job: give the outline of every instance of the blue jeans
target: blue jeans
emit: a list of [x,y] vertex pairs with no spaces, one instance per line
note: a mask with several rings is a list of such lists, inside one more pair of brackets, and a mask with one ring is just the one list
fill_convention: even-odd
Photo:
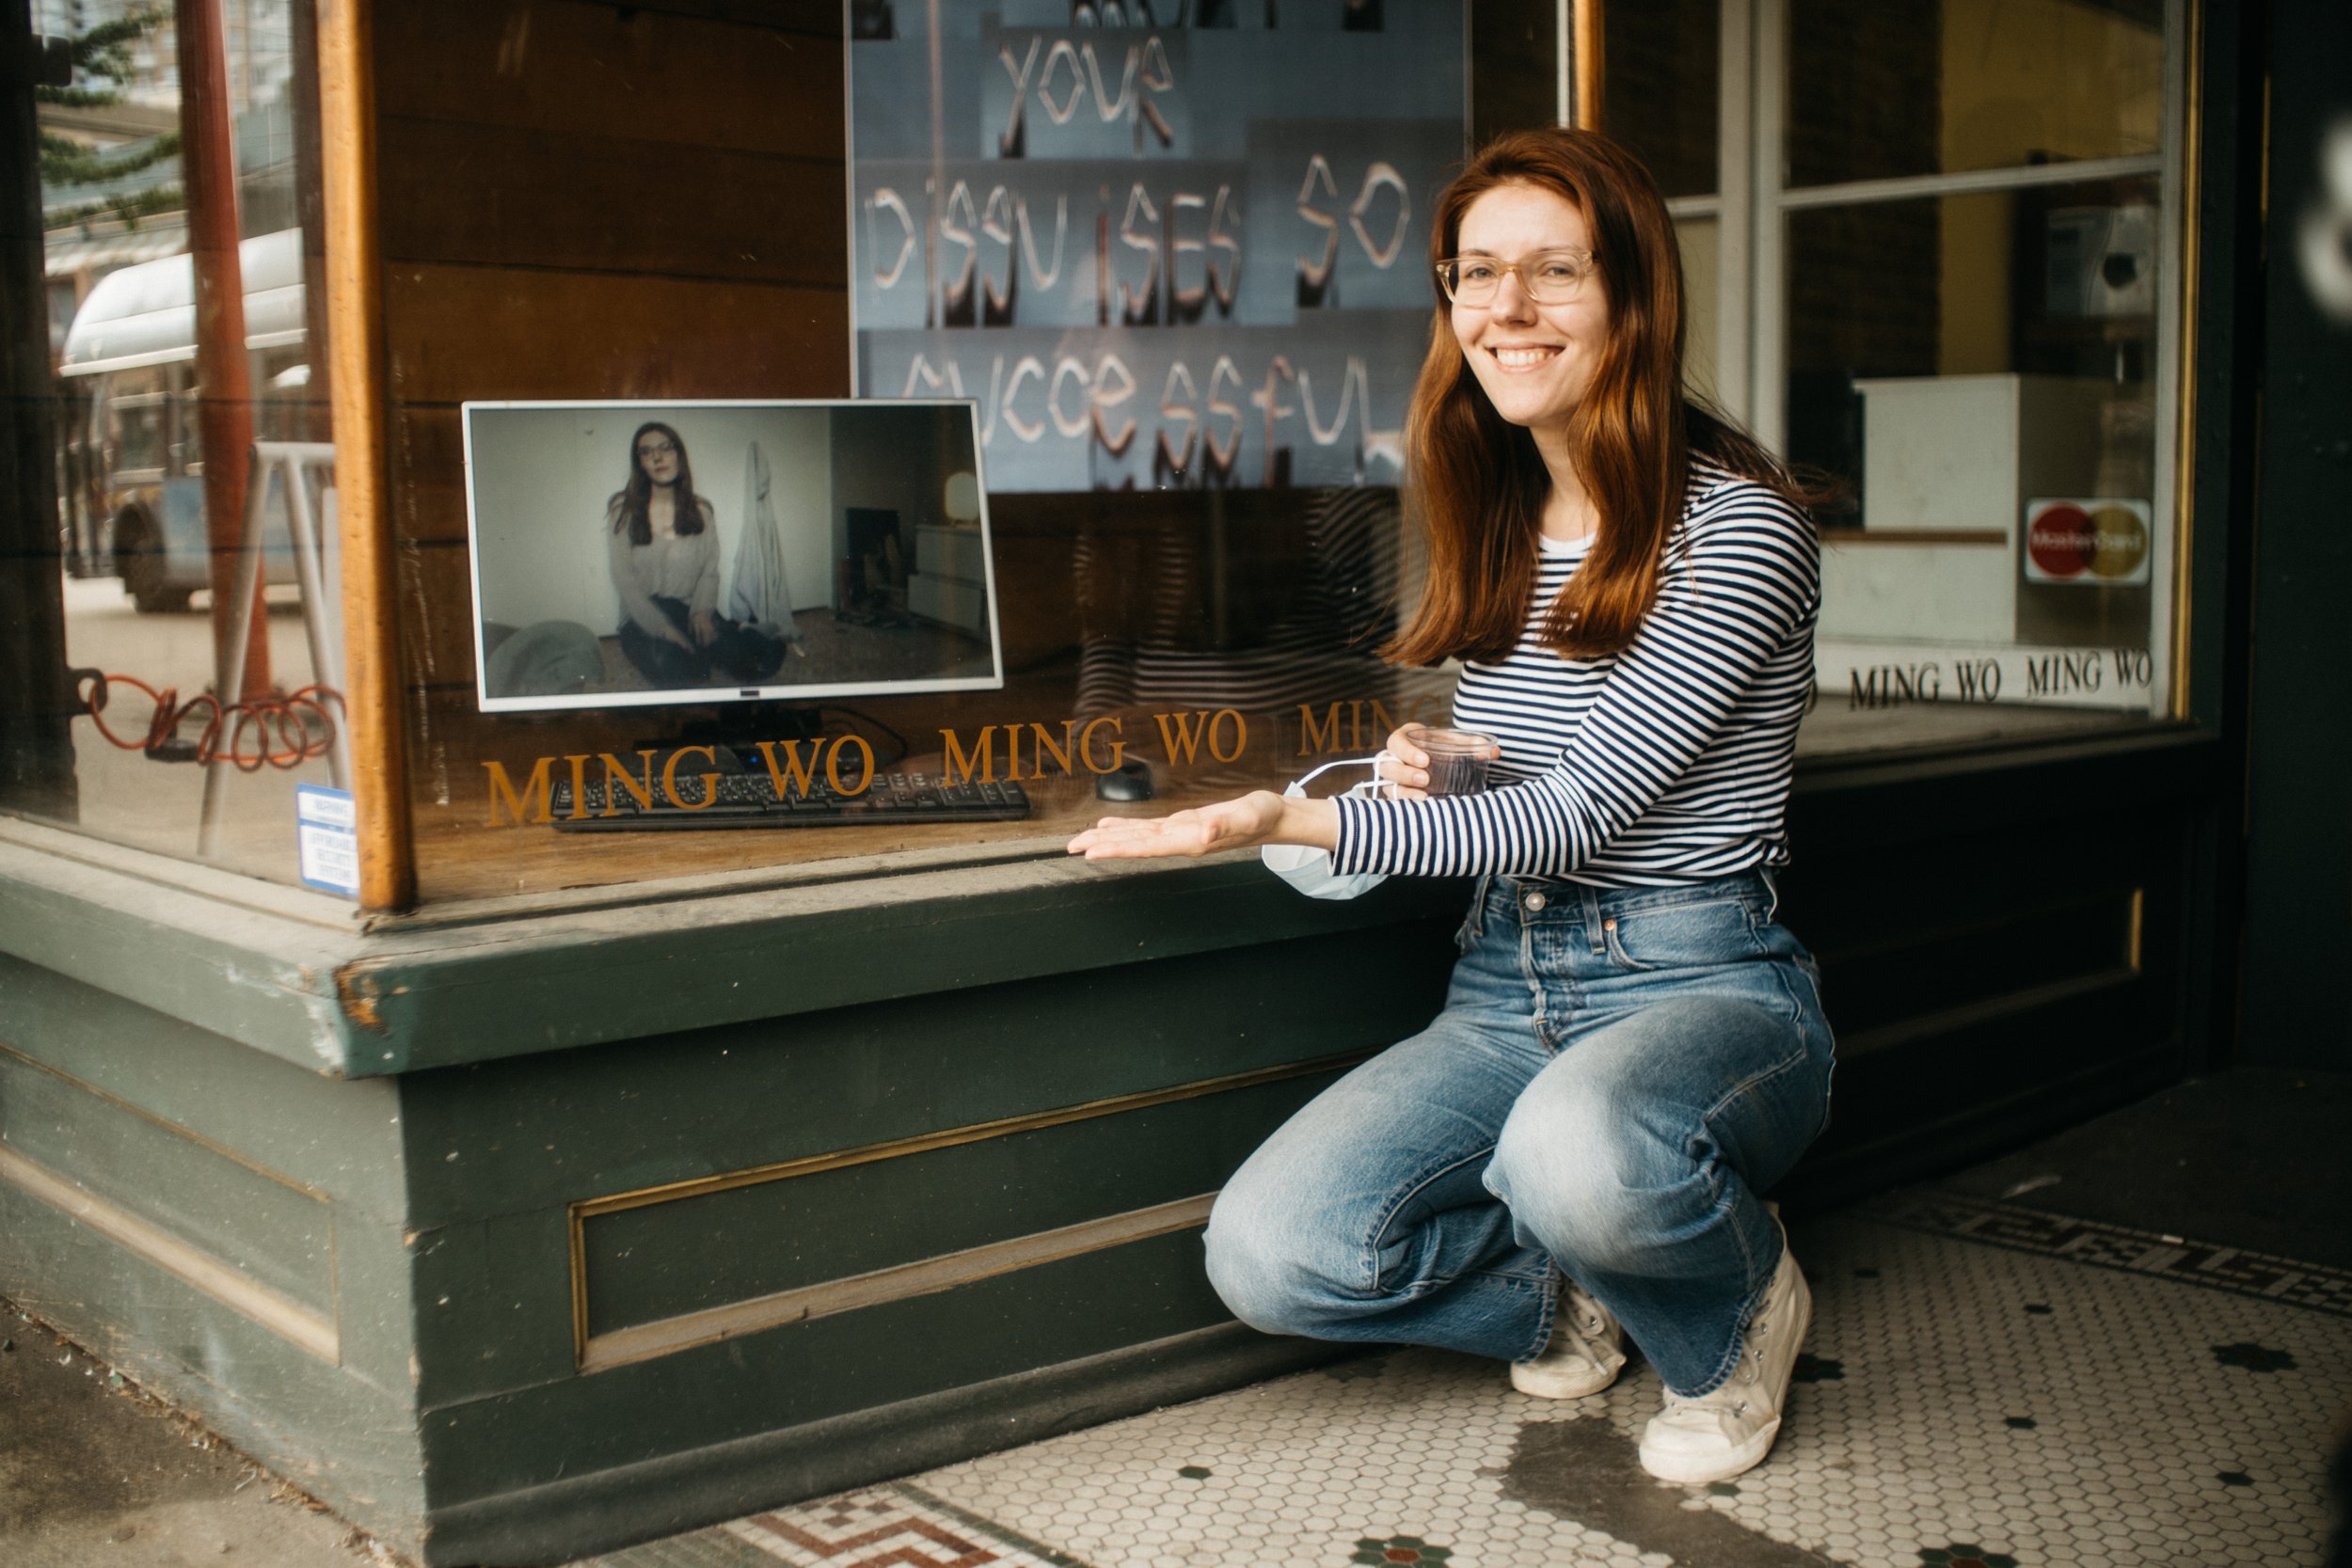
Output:
[[1210,1278],[1236,1316],[1263,1330],[1335,1339],[1409,1342],[1521,1361],[1547,1345],[1562,1272],[1614,1312],[1673,1391],[1703,1395],[1735,1369],[1743,1328],[1776,1268],[1784,1243],[1761,1198],[1826,1125],[1833,1053],[1810,954],[1772,918],[1777,897],[1763,874],[1700,884],[1619,892],[1550,879],[1487,878],[1458,939],[1462,950],[1444,1009],[1429,1027],[1353,1070],[1299,1111],[1245,1163],[1218,1197],[1205,1235]]

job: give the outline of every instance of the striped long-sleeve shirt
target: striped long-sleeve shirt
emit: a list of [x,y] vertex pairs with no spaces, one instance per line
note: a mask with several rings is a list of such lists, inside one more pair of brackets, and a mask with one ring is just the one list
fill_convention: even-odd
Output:
[[1663,557],[1658,598],[1632,642],[1618,656],[1565,660],[1538,641],[1543,613],[1583,557],[1585,546],[1545,545],[1519,643],[1496,663],[1466,663],[1455,692],[1454,724],[1496,736],[1503,749],[1487,792],[1420,802],[1342,799],[1334,869],[1423,875],[1497,873],[1561,877],[1613,888],[1701,881],[1787,861],[1785,817],[1797,729],[1813,689],[1812,646],[1820,601],[1819,542],[1809,518],[1767,487],[1694,462],[1683,516]]

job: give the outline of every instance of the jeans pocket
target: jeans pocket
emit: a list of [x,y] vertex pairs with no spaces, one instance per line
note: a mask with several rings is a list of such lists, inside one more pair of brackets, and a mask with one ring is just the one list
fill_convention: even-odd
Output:
[[1620,967],[1635,971],[1699,967],[1757,957],[1765,950],[1757,938],[1750,908],[1744,900],[1725,898],[1688,904],[1673,904],[1635,910],[1605,921],[1604,935],[1609,953]]

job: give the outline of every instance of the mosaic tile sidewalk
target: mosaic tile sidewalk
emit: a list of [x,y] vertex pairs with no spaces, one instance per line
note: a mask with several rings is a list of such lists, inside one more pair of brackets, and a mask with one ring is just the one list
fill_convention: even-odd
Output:
[[1446,1564],[1448,1568],[1666,1567],[2150,1568],[2319,1564],[2329,1525],[2321,1478],[2328,1443],[2352,1410],[2352,1275],[1931,1192],[1798,1227],[1794,1243],[1815,1289],[1816,1315],[1779,1446],[1768,1463],[1731,1483],[1680,1488],[1640,1472],[1633,1449],[1660,1388],[1638,1360],[1607,1395],[1555,1405],[1514,1394],[1497,1366],[1438,1352],[1392,1351],[590,1560],[597,1568],[1157,1568]]

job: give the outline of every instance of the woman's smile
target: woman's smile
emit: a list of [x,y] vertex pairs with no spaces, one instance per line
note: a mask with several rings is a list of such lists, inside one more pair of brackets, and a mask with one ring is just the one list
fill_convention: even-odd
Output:
[[1489,344],[1484,346],[1505,372],[1514,372],[1534,370],[1549,363],[1563,351],[1558,345]]

